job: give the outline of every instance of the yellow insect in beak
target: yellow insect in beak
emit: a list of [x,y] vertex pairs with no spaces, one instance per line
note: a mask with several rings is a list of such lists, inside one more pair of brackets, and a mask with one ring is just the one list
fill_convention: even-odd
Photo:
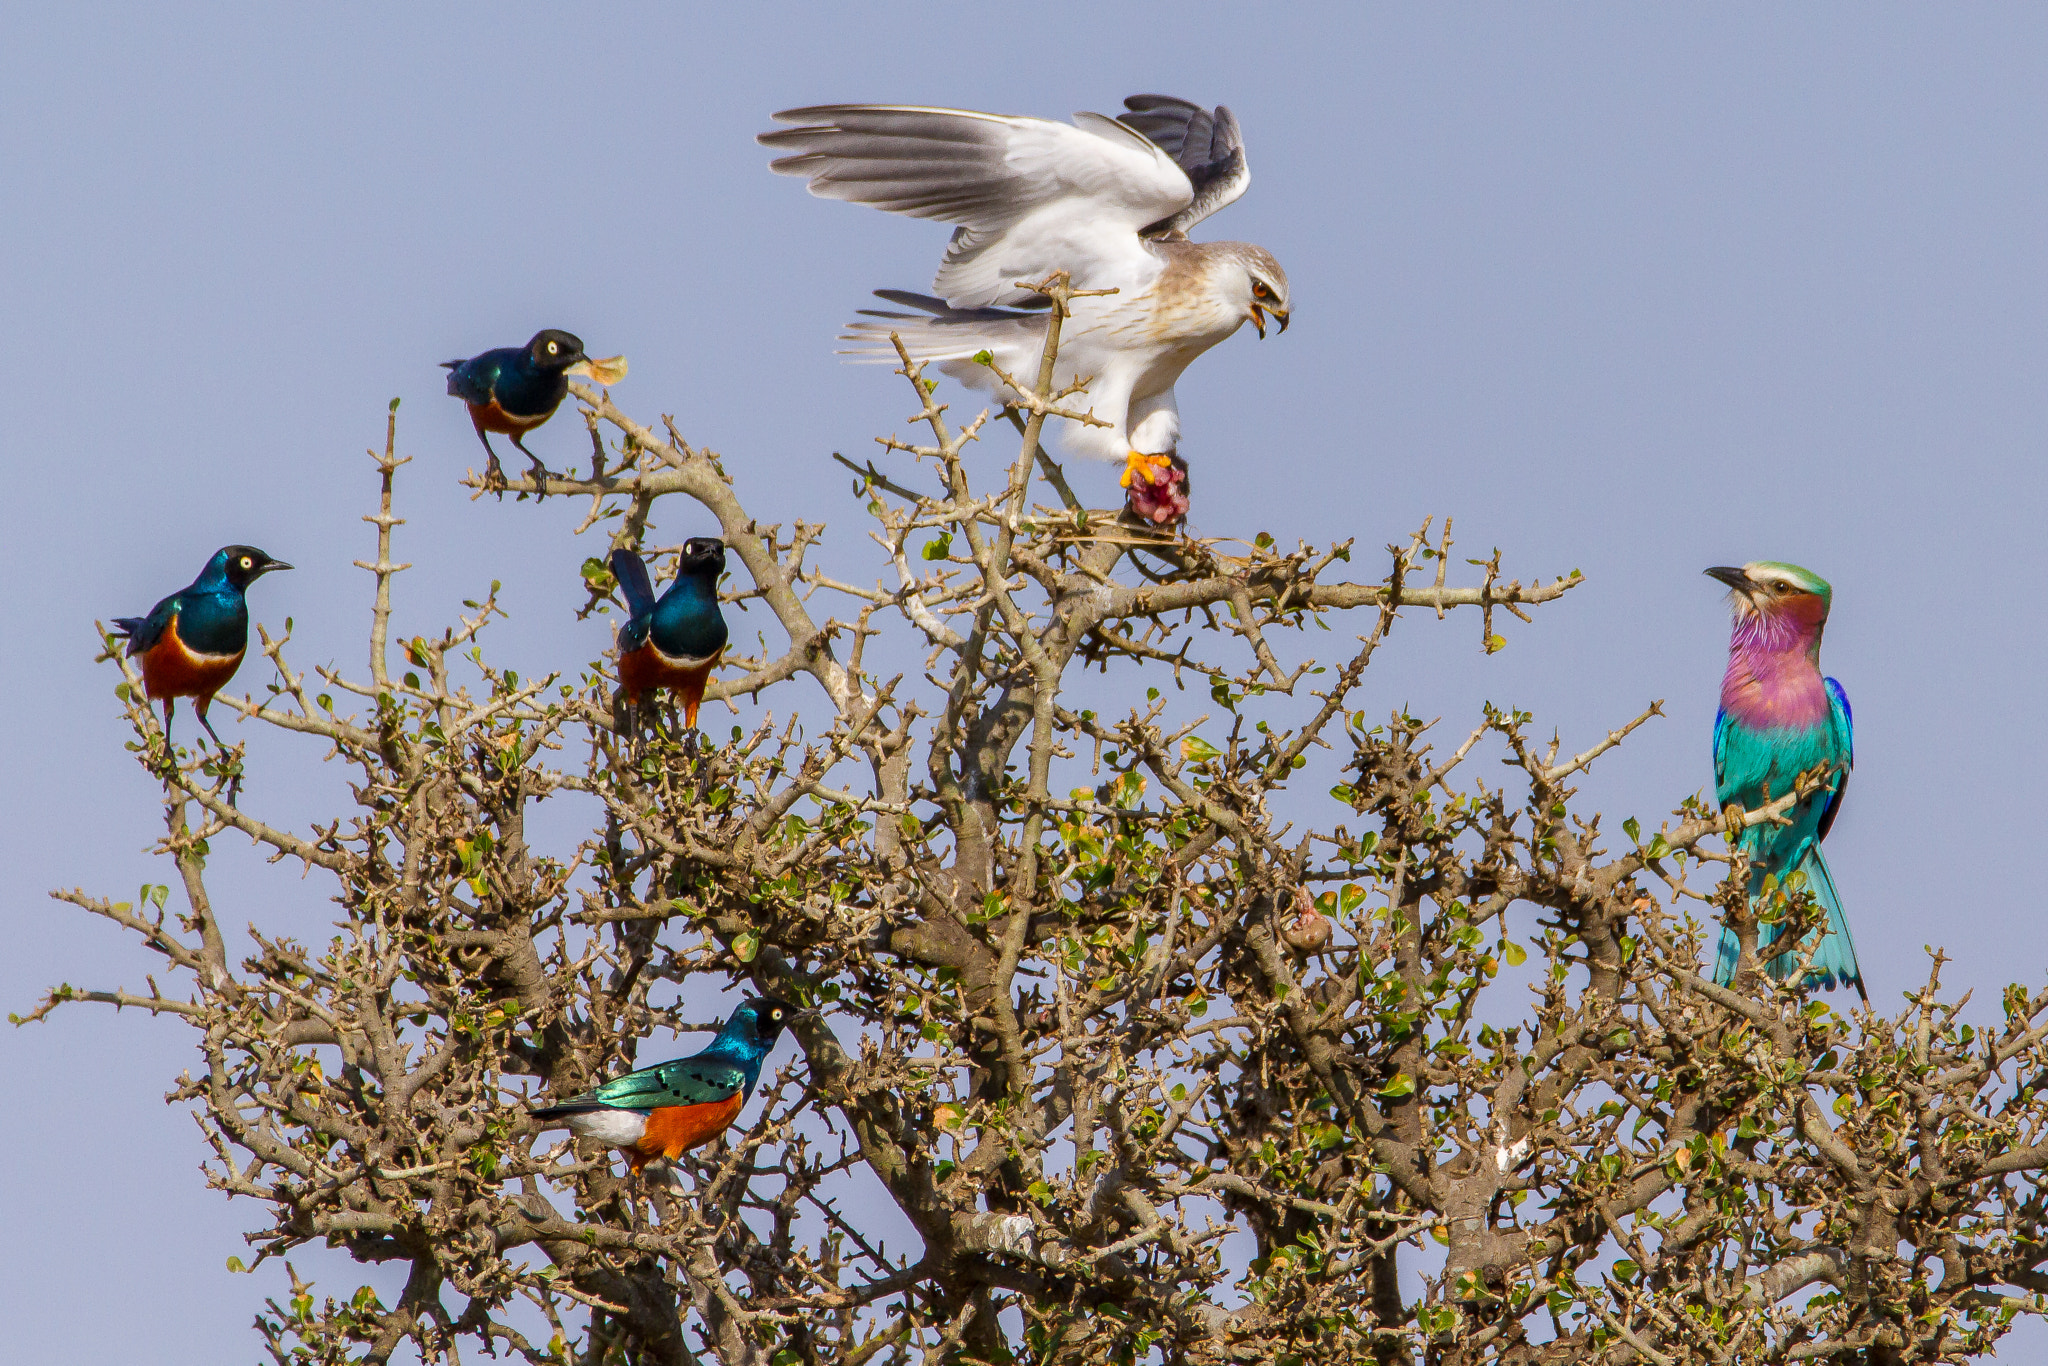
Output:
[[628,369],[627,358],[622,355],[606,358],[587,358],[568,368],[567,374],[589,377],[605,388],[615,385],[626,376]]

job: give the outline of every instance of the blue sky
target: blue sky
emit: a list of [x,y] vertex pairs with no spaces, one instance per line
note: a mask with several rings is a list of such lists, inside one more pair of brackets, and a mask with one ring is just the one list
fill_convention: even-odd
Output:
[[[834,362],[831,335],[874,286],[925,287],[945,230],[807,197],[750,140],[777,107],[836,100],[917,101],[1059,116],[1153,89],[1233,106],[1250,142],[1253,190],[1197,235],[1258,241],[1290,272],[1294,326],[1262,345],[1245,332],[1198,362],[1179,390],[1201,533],[1384,544],[1449,513],[1464,551],[1503,547],[1511,573],[1585,572],[1590,582],[1483,660],[1465,623],[1414,620],[1373,668],[1368,700],[1470,724],[1482,699],[1523,706],[1577,747],[1661,697],[1668,710],[1587,781],[1588,798],[1650,822],[1703,784],[1726,617],[1705,565],[1773,557],[1808,564],[1836,587],[1824,662],[1855,700],[1859,767],[1829,850],[1876,998],[1889,1004],[1924,973],[1923,944],[1946,944],[1952,988],[2041,980],[2048,938],[2024,875],[1967,876],[2032,855],[2029,797],[2043,752],[2037,697],[2048,275],[2047,86],[2039,78],[2048,14],[2014,7],[1424,7],[1048,6],[1021,27],[986,7],[519,8],[25,9],[0,55],[0,357],[22,382],[0,413],[7,482],[3,765],[17,798],[0,835],[7,876],[0,998],[24,1010],[53,982],[138,986],[154,960],[44,896],[58,885],[121,896],[169,874],[142,853],[158,826],[153,787],[132,763],[90,623],[144,610],[226,541],[250,541],[300,567],[258,585],[258,620],[294,619],[300,663],[363,658],[371,463],[388,399],[402,397],[401,629],[431,629],[495,578],[514,616],[494,633],[493,656],[527,674],[577,666],[609,643],[604,621],[575,622],[578,509],[472,502],[455,481],[481,454],[435,363],[560,325],[633,364],[618,401],[720,451],[758,516],[833,521],[828,552],[860,566],[858,511],[829,452],[865,453],[908,412],[898,379]],[[221,1269],[254,1217],[199,1186],[199,1131],[159,1097],[195,1056],[176,1024],[77,1008],[0,1041],[19,1116],[2,1138],[12,1348],[26,1358],[203,1362],[252,1357],[257,1284]],[[224,917],[322,935],[328,889],[219,840],[212,874]],[[300,825],[337,807],[342,783],[285,738],[247,728],[250,803]],[[312,1252],[299,1269],[341,1294],[362,1278]],[[551,460],[584,453],[573,421],[533,438]]]

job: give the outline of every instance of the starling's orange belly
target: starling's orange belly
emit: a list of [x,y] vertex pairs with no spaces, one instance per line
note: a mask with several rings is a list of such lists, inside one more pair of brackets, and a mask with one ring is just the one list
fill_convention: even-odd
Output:
[[657,688],[671,688],[687,692],[693,690],[700,696],[705,682],[718,662],[718,654],[707,660],[679,661],[665,655],[649,644],[620,657],[619,676],[622,687],[631,695],[638,696]]
[[494,398],[488,405],[469,405],[474,424],[479,430],[510,435],[517,437],[544,423],[552,413],[529,417],[508,414]]
[[671,1159],[722,1134],[741,1110],[744,1096],[737,1092],[727,1099],[687,1106],[658,1108],[649,1114],[644,1132],[630,1151],[635,1166],[659,1158]]
[[686,723],[694,728],[698,711],[710,675],[717,666],[722,655],[722,647],[706,661],[681,662],[664,655],[650,643],[619,658],[618,671],[621,687],[629,700],[638,700],[656,688],[669,688],[676,692],[684,707]]
[[231,679],[243,658],[242,651],[229,655],[200,654],[189,649],[178,635],[175,616],[156,643],[141,656],[142,674],[146,690],[152,698],[189,697],[209,698]]

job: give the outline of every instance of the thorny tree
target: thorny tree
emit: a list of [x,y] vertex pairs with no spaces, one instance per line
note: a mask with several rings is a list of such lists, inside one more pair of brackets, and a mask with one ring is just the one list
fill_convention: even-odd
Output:
[[[384,451],[368,677],[293,667],[287,639],[261,638],[275,681],[244,714],[302,737],[354,771],[354,810],[297,832],[230,800],[241,752],[169,751],[129,672],[121,691],[143,765],[166,787],[164,853],[181,882],[123,904],[73,890],[60,898],[124,926],[165,959],[176,988],[50,994],[165,1012],[191,1023],[200,1063],[170,1094],[195,1108],[213,1148],[212,1185],[264,1208],[257,1258],[291,1258],[293,1294],[256,1320],[278,1362],[458,1358],[462,1346],[531,1361],[809,1363],[1954,1361],[1986,1350],[2020,1313],[2043,1313],[2048,993],[2011,989],[1998,1030],[1962,1028],[1933,975],[1897,1018],[1845,1018],[1760,974],[1729,831],[1785,810],[1709,812],[1689,801],[1651,838],[1572,813],[1573,778],[1639,721],[1574,757],[1531,742],[1529,715],[1491,711],[1448,753],[1409,715],[1373,716],[1354,699],[1394,625],[1469,613],[1490,652],[1497,615],[1557,599],[1577,576],[1525,588],[1484,561],[1475,587],[1450,584],[1447,535],[1395,545],[1379,582],[1342,582],[1352,548],[1284,553],[1263,537],[1243,555],[1082,509],[1038,444],[1043,421],[1086,400],[1048,392],[1056,326],[1009,465],[975,488],[986,413],[961,429],[908,362],[929,439],[857,472],[885,569],[881,587],[837,582],[805,562],[821,528],[758,526],[717,457],[579,387],[594,447],[591,474],[549,484],[591,502],[583,529],[639,549],[661,514],[686,536],[714,517],[740,566],[727,597],[780,634],[759,658],[730,658],[711,698],[777,694],[803,714],[724,741],[614,735],[603,677],[518,679],[477,647],[494,602],[388,665],[395,444]],[[625,1176],[613,1155],[537,1130],[524,1105],[690,1049],[712,986],[768,989],[818,1006],[724,1145],[698,1151],[669,1185]],[[230,830],[332,879],[340,932],[322,947],[264,934],[238,964],[205,881],[209,852]],[[298,1274],[309,1243],[405,1268],[402,1293],[321,1298]],[[573,850],[531,844],[528,812],[547,796],[588,803],[597,830]],[[1700,977],[1701,920],[1738,923],[1746,953],[1734,991]],[[1288,670],[1273,642],[1312,624],[1356,636],[1347,659]],[[1338,765],[1342,823],[1294,835],[1272,807],[1317,802]],[[1062,688],[1097,664],[1135,703],[1103,716]],[[1506,756],[1512,781],[1493,789],[1459,765],[1483,745]],[[922,681],[869,667],[890,651],[924,663]],[[612,588],[597,553],[584,559],[594,610]],[[1811,917],[1796,887],[1763,914]],[[1062,505],[1030,504],[1035,464]],[[1190,680],[1212,701],[1172,712]]]

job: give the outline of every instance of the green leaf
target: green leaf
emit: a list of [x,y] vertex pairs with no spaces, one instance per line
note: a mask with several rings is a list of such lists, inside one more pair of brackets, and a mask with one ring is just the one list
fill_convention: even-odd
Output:
[[992,352],[986,348],[974,354],[971,358],[974,363],[984,366],[992,366],[993,358]]
[[734,937],[732,944],[734,955],[743,963],[751,963],[759,952],[760,942],[758,935],[751,931],[743,931]]
[[945,558],[950,554],[952,539],[951,532],[942,531],[939,535],[925,545],[920,552],[921,558],[927,561],[937,561]]
[[1517,942],[1510,940],[1503,944],[1502,955],[1511,966],[1520,966],[1527,960],[1527,950]]
[[1623,820],[1623,828],[1632,843],[1640,843],[1641,839],[1639,822],[1632,816]]
[[1181,752],[1184,760],[1195,763],[1204,762],[1215,758],[1222,752],[1211,744],[1197,736],[1188,736],[1181,743]]
[[1376,1094],[1384,1098],[1399,1098],[1414,1094],[1416,1087],[1414,1078],[1403,1071],[1397,1074],[1387,1085],[1379,1090]]

